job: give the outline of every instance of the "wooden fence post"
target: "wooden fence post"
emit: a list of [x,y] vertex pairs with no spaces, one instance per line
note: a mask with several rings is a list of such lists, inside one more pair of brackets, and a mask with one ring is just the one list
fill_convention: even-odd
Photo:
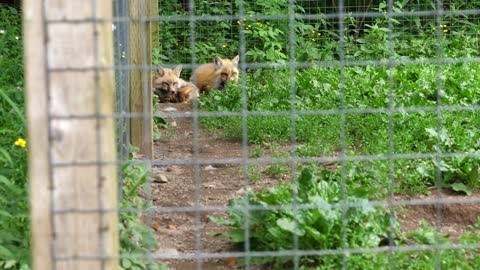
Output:
[[[116,164],[115,129],[113,117],[97,117],[101,114],[111,116],[114,111],[114,71],[110,68],[104,69],[95,67],[110,67],[114,64],[112,29],[111,22],[95,23],[92,14],[97,18],[107,19],[112,17],[112,1],[96,1],[96,7],[89,1],[66,0],[62,1],[49,1],[48,7],[42,0],[23,0],[25,52],[26,104],[29,139],[29,170],[33,263],[33,270],[69,269],[118,270],[118,218]],[[74,24],[68,20],[78,20]]]
[[[132,145],[139,148],[141,153],[149,159],[153,159],[153,119],[152,114],[153,110],[152,105],[152,83],[150,70],[136,70],[132,69],[130,75],[130,109],[131,113],[147,113],[147,119],[133,117],[130,122],[131,140]],[[143,17],[149,16],[151,8],[151,0],[129,0],[129,17],[134,20],[130,25],[130,65],[151,65],[151,56],[152,44],[151,23],[142,23],[138,21]],[[147,81],[143,82],[145,76],[147,77]],[[144,104],[145,100],[149,103]]]
[[[158,48],[160,44],[159,41],[159,21],[153,21],[151,24],[151,33],[152,44],[152,48]],[[159,15],[159,0],[151,0],[151,3],[150,16],[154,17],[158,17]]]
[[44,44],[45,40],[45,35],[43,27],[42,1],[32,0],[23,0],[23,20],[25,67],[25,81],[27,93],[26,100],[26,111],[28,123],[29,143],[29,183],[31,236],[32,266],[34,270],[42,270],[53,269],[52,250],[48,247],[52,241],[51,205],[51,191],[49,187],[50,169],[48,158],[48,154],[49,150],[47,121],[48,117],[47,96],[47,83],[45,69],[46,65],[45,60],[46,49]]

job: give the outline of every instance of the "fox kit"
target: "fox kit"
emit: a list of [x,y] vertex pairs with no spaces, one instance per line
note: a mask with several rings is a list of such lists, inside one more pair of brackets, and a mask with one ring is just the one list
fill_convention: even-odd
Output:
[[198,97],[199,93],[198,89],[195,85],[180,78],[180,75],[182,68],[181,64],[172,69],[174,70],[160,67],[157,71],[153,79],[153,83],[154,93],[158,95],[160,102],[170,102],[174,103],[179,102],[188,102]]
[[200,90],[202,92],[208,93],[211,88],[215,88],[219,90],[223,90],[227,81],[231,80],[233,81],[237,81],[239,76],[238,64],[239,60],[239,54],[232,59],[222,59],[216,56],[214,58],[212,63],[204,64],[195,69],[190,79],[190,81],[196,85]]

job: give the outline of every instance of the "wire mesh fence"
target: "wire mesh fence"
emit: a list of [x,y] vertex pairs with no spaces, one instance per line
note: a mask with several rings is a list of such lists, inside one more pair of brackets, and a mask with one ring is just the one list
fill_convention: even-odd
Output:
[[[47,74],[64,71],[93,72],[115,71],[115,112],[101,112],[101,91],[95,93],[96,115],[50,115],[50,120],[69,121],[112,119],[116,120],[117,158],[108,160],[99,153],[96,160],[64,159],[53,164],[52,180],[57,169],[98,166],[97,185],[102,186],[102,166],[118,165],[120,197],[115,207],[105,207],[99,191],[97,208],[65,208],[50,204],[55,234],[55,215],[95,213],[120,213],[120,253],[111,255],[105,241],[105,231],[99,230],[99,254],[79,253],[64,255],[55,236],[51,242],[53,264],[62,269],[60,262],[80,260],[102,262],[99,269],[106,269],[111,259],[119,259],[124,269],[341,269],[474,269],[478,268],[480,198],[477,191],[480,179],[479,53],[480,1],[413,1],[293,0],[141,1],[114,0],[113,18],[96,17],[96,12],[84,18],[53,18],[45,24],[47,34],[52,25],[67,25],[73,30],[84,25],[113,25],[115,62],[113,66],[103,65],[96,59],[93,65],[47,66]],[[158,103],[156,97],[151,113],[152,78],[181,64],[180,78],[195,83],[203,79],[211,86],[190,103]],[[136,129],[131,122],[141,118],[143,134],[148,134],[152,121],[155,128],[152,155],[132,154],[135,147],[130,147]],[[213,64],[211,73],[194,73],[218,56],[226,62]],[[105,141],[98,132],[96,143],[98,153]],[[148,13],[152,3],[159,6],[159,14]],[[139,62],[132,61],[132,50],[138,50]],[[141,110],[132,112],[133,104],[138,100]],[[137,38],[131,36],[133,27],[139,27]],[[228,80],[236,71],[240,74],[238,80]],[[138,8],[140,16],[132,16],[132,7]],[[141,71],[141,77],[131,77],[134,71]],[[132,97],[137,91],[142,93],[140,100]],[[158,32],[151,33],[152,25],[158,25]],[[173,83],[165,79],[159,88]],[[45,10],[49,1],[42,1]],[[232,62],[231,70],[223,71]]]

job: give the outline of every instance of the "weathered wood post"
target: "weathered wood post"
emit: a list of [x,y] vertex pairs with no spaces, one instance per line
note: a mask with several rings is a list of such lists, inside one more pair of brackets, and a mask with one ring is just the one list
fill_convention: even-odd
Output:
[[33,270],[70,269],[99,269],[118,270],[118,231],[115,129],[112,115],[114,111],[114,72],[112,28],[111,22],[96,22],[97,19],[108,19],[112,17],[112,1],[95,1],[95,5],[90,1],[65,0],[58,1],[23,0],[25,52],[26,104],[29,139],[29,170],[33,265]]
[[[152,114],[153,110],[152,103],[152,89],[151,71],[146,68],[139,69],[132,69],[130,75],[130,109],[133,114],[144,114],[144,118],[133,117],[130,122],[131,140],[132,145],[139,148],[141,153],[145,155],[148,159],[153,159],[153,119]],[[152,0],[129,0],[129,15],[132,20],[130,27],[130,64],[133,66],[141,66],[146,67],[151,65],[152,37],[152,23],[140,21],[151,15],[152,11],[151,6]]]

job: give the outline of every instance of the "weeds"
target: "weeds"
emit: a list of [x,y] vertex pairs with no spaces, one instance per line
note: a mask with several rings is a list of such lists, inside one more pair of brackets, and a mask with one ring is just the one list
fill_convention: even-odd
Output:
[[[378,246],[382,238],[387,236],[389,225],[388,216],[384,210],[368,206],[368,200],[353,196],[347,198],[347,202],[358,204],[363,207],[349,208],[343,215],[341,207],[331,207],[327,204],[338,204],[342,197],[339,182],[326,181],[319,179],[317,175],[308,169],[303,169],[301,174],[293,185],[279,185],[258,193],[253,192],[249,196],[249,205],[260,206],[274,206],[283,205],[287,209],[274,211],[266,210],[250,211],[248,215],[249,221],[249,237],[250,247],[256,251],[290,250],[294,248],[293,236],[298,237],[298,250],[313,250],[336,249],[341,247],[350,248],[365,248]],[[245,203],[243,199],[230,201],[230,209],[227,213],[231,220],[211,218],[216,223],[232,227],[232,229],[223,233],[242,249],[246,239],[244,233]],[[272,257],[270,258],[262,258],[261,263],[272,263],[276,269],[286,269],[292,267],[291,258],[285,257]],[[332,266],[341,264],[341,258],[337,258],[332,261],[327,257],[319,256],[315,258],[302,258],[300,263],[322,265],[327,263]],[[311,204],[319,206],[311,209],[293,210],[289,208],[295,200],[297,203],[307,205]],[[349,232],[346,239],[342,239],[342,230],[344,224]],[[296,197],[292,194],[296,190]]]
[[[342,145],[354,155],[386,155],[390,152],[395,154],[418,153],[454,153],[458,152],[474,154],[480,151],[479,138],[480,115],[471,111],[444,112],[441,119],[433,112],[395,112],[390,117],[388,113],[349,113],[345,115],[344,127],[345,141],[340,140],[341,131],[338,101],[344,94],[346,107],[355,109],[388,108],[391,97],[396,108],[431,107],[437,104],[437,85],[436,67],[432,65],[401,65],[392,71],[394,87],[389,97],[389,71],[382,67],[345,67],[344,73],[347,78],[344,90],[339,88],[338,70],[334,68],[313,68],[297,71],[296,78],[297,91],[295,107],[298,111],[325,111],[326,115],[301,115],[294,118],[295,129],[292,129],[292,118],[288,116],[251,116],[247,118],[248,141],[254,145],[273,141],[281,144],[289,142],[293,133],[299,145],[297,155],[304,157],[333,156],[342,149]],[[291,111],[290,92],[287,86],[289,76],[281,70],[263,70],[247,75],[247,107],[249,111]],[[466,63],[442,66],[445,75],[443,81],[447,82],[442,98],[446,106],[472,106],[478,103],[480,98],[480,87],[474,83],[472,78],[480,69],[478,65]],[[409,194],[426,192],[435,182],[434,168],[440,164],[426,164],[413,160],[397,163],[395,170],[403,171],[403,176],[399,175],[393,181],[398,184],[395,191]],[[231,86],[227,91],[221,92],[214,91],[200,99],[200,106],[203,110],[216,111],[241,111],[241,90],[236,86]],[[450,165],[441,169],[446,184],[462,183],[471,189],[480,185],[477,174],[478,168],[472,160],[465,165],[460,161],[453,159],[446,162]],[[210,128],[219,128],[226,136],[241,137],[241,119],[234,117],[202,118],[203,125]],[[437,136],[436,129],[439,120],[443,128],[441,136]],[[366,168],[358,165],[357,173],[361,175]],[[384,179],[389,178],[387,174],[377,176]],[[262,76],[262,81],[256,80],[257,76]],[[318,80],[318,74],[322,74],[322,80]],[[456,184],[454,189],[459,189],[460,184]],[[338,109],[332,113],[327,111],[332,109]]]
[[27,168],[28,138],[26,138],[26,130],[24,113],[23,74],[21,28],[20,14],[15,9],[0,4],[0,65],[2,72],[0,72],[0,189],[0,242],[0,269],[19,269],[24,270],[29,269],[30,261],[30,239],[29,229]]
[[[390,237],[394,241],[394,245],[399,247],[417,245],[424,247],[433,247],[437,244],[449,245],[448,235],[441,233],[424,223],[421,229],[402,234],[398,232],[399,226],[383,207],[371,207],[362,190],[347,190],[348,194],[343,197],[340,185],[342,175],[332,172],[304,167],[300,175],[293,184],[282,184],[257,192],[249,192],[247,205],[261,208],[245,212],[246,202],[243,198],[229,201],[228,219],[223,218],[209,217],[213,222],[229,227],[221,235],[230,239],[242,251],[247,240],[252,251],[284,251],[303,250],[335,251],[342,248],[355,249],[381,248]],[[348,269],[383,269],[386,264],[401,269],[434,269],[437,253],[432,251],[382,252],[364,252],[360,254],[349,254],[345,257]],[[453,268],[474,269],[480,267],[480,263],[475,249],[461,249],[441,250],[441,267],[447,269]],[[342,255],[322,255],[320,256],[299,256],[300,269],[339,269],[344,264]],[[267,264],[274,269],[288,269],[293,267],[294,256],[251,257],[250,264]],[[476,244],[480,239],[480,234],[473,232],[462,234],[458,244]],[[353,205],[342,211],[341,203],[343,201]],[[294,202],[299,206],[313,206],[305,209],[293,209]],[[267,207],[284,206],[279,210],[272,210]],[[248,217],[248,240],[245,226]],[[343,227],[347,230],[344,238]],[[294,241],[295,236],[299,241]]]
[[[159,265],[152,260],[147,259],[149,253],[157,247],[157,243],[154,231],[143,223],[140,214],[134,211],[122,212],[120,216],[120,253],[127,257],[134,254],[145,256],[145,259],[133,258],[123,258],[121,261],[121,268],[127,270],[162,270],[167,269],[164,265]],[[139,195],[139,189],[144,188],[147,183],[147,178],[152,177],[146,164],[136,164],[132,162],[126,162],[122,168],[122,191],[123,197],[120,206],[121,209],[131,209],[142,210],[150,207],[150,202],[145,201],[145,199]],[[139,151],[131,146],[132,151]],[[130,159],[134,159],[131,152]]]
[[[413,242],[420,245],[451,244],[447,237],[426,226],[418,231],[401,236],[391,227],[383,209],[368,207],[368,199],[384,200],[388,194],[413,196],[426,193],[435,185],[469,195],[480,186],[480,165],[477,157],[480,150],[480,115],[475,107],[480,103],[479,66],[476,62],[430,64],[426,59],[478,57],[478,18],[459,15],[445,15],[439,23],[433,16],[401,18],[376,17],[364,22],[347,15],[344,22],[344,39],[339,43],[336,22],[325,20],[296,20],[293,44],[286,44],[285,40],[291,41],[286,23],[247,19],[238,22],[247,41],[246,58],[247,63],[271,62],[284,63],[290,59],[305,62],[321,60],[328,65],[296,68],[294,74],[285,68],[265,68],[250,70],[244,75],[245,89],[232,84],[223,92],[214,91],[200,98],[200,108],[205,111],[241,112],[245,109],[251,112],[280,112],[273,116],[250,116],[246,118],[248,142],[255,145],[269,143],[285,145],[294,139],[298,145],[295,155],[301,157],[337,157],[341,152],[350,157],[369,157],[373,160],[349,161],[335,164],[335,169],[315,171],[313,165],[291,184],[278,185],[264,191],[249,193],[248,204],[258,207],[277,205],[285,206],[286,210],[270,211],[245,211],[245,199],[230,201],[229,219],[212,219],[218,223],[231,228],[223,234],[244,251],[245,230],[249,229],[249,247],[256,251],[281,251],[293,249],[295,234],[299,250],[333,250],[343,247],[378,247],[381,238],[390,233],[395,236],[397,246]],[[347,264],[349,269],[379,269],[391,263],[398,269],[433,269],[438,263],[435,258],[440,253],[442,268],[478,268],[480,264],[473,249],[409,252],[349,254],[344,262],[342,256],[307,256],[298,258],[301,269],[337,269]],[[339,185],[342,178],[346,185],[344,201],[365,202],[365,207],[343,213],[348,232],[344,242],[338,224],[339,210],[326,207],[293,213],[290,207],[297,191],[298,203],[312,203],[320,206],[340,202]],[[244,136],[241,117],[201,118],[204,127],[218,130],[231,138]],[[275,269],[287,269],[293,266],[294,257],[271,257],[267,258],[251,258],[252,262],[271,265]],[[426,9],[416,1],[394,1],[394,13]],[[345,61],[373,61],[372,65],[344,66],[338,61],[341,53]],[[262,13],[281,14],[287,10],[276,1]],[[281,164],[267,167],[264,173],[276,176],[285,172]],[[387,15],[388,7],[386,1],[377,1],[372,8]],[[479,5],[460,1],[449,6],[453,10]],[[463,242],[478,241],[478,234],[465,234]],[[389,163],[389,156],[426,155],[422,158],[395,158]],[[255,7],[245,4],[247,14],[257,14]],[[294,8],[302,14],[302,1],[297,1]],[[452,154],[450,158],[435,158],[438,153]],[[254,150],[251,157],[260,157],[267,154]],[[399,63],[390,66],[384,65],[389,59]],[[242,227],[248,217],[249,228]],[[232,34],[240,31],[234,24]],[[408,64],[412,59],[420,63]],[[432,1],[429,9],[436,6]],[[289,51],[294,46],[294,55]]]

